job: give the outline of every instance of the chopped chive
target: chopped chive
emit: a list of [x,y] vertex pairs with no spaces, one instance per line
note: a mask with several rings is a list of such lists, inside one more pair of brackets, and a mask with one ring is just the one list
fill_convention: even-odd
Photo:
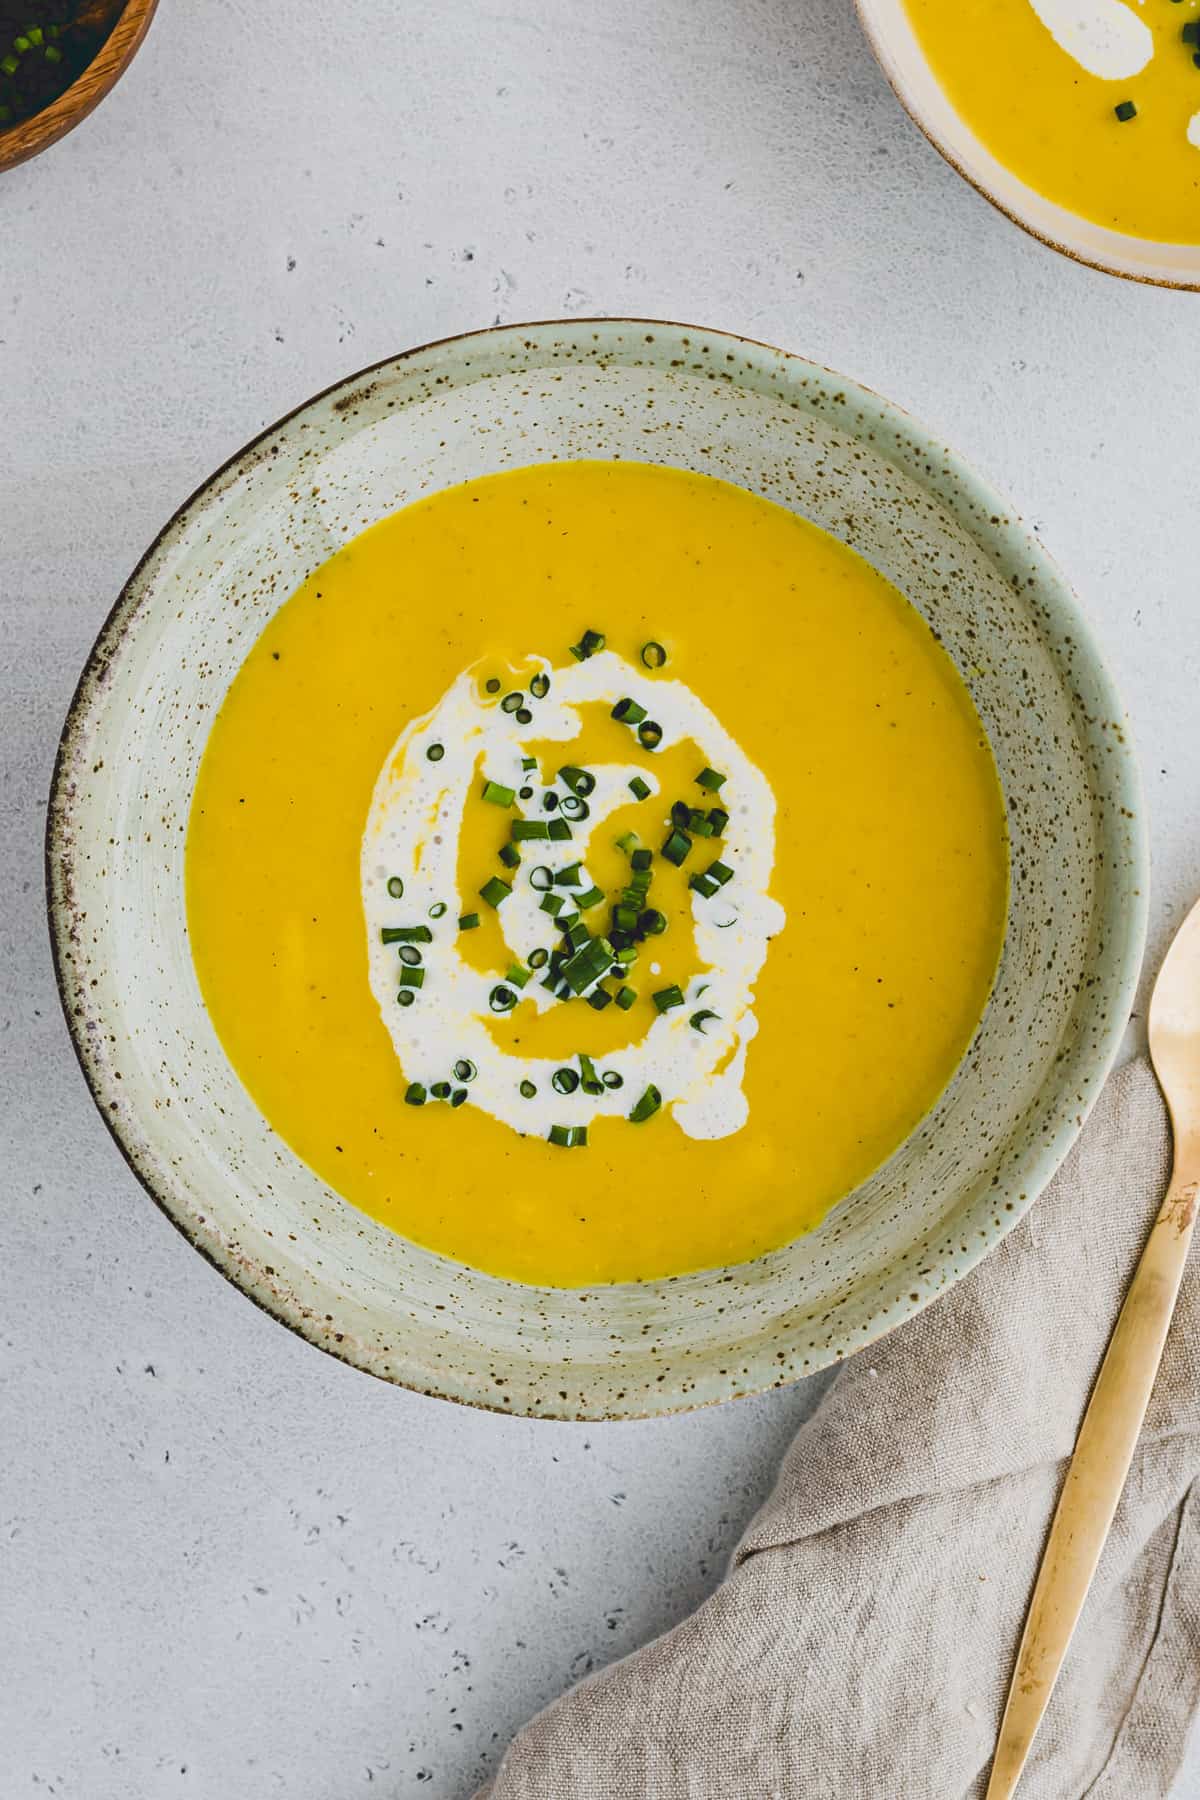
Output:
[[574,1126],[568,1127],[556,1125],[551,1127],[548,1136],[549,1142],[560,1147],[586,1147],[588,1139],[587,1126]]
[[605,897],[603,891],[598,887],[593,885],[574,897],[579,910],[586,910],[600,903]]
[[523,1098],[534,1098],[537,1092],[536,1084],[530,1080],[524,1078],[519,1085],[519,1092]]
[[1116,105],[1114,111],[1117,121],[1126,122],[1136,117],[1137,109],[1135,103],[1129,99]]
[[532,712],[526,707],[522,707],[517,709],[514,715],[517,723],[523,725],[527,725],[531,723],[533,718]]
[[553,878],[555,885],[566,887],[576,887],[582,885],[581,870],[581,863],[577,861],[563,867]]
[[520,690],[507,693],[501,702],[501,710],[507,714],[514,714],[524,707],[524,695]]
[[626,832],[614,840],[615,846],[631,857],[633,852],[640,844],[640,840],[636,832]]
[[501,847],[498,853],[498,857],[502,864],[511,870],[520,866],[521,859],[518,851],[513,844],[507,843]]
[[646,709],[630,697],[623,697],[611,708],[611,717],[632,727],[637,725],[646,719],[647,713]]
[[560,920],[560,924],[565,924],[563,933],[567,949],[572,953],[579,950],[590,941],[591,935],[586,925],[582,924],[575,915],[573,921],[569,925]]
[[422,952],[414,945],[406,944],[399,947],[399,954],[401,962],[407,966],[417,966],[421,964],[422,958]]
[[639,916],[637,923],[637,931],[644,935],[658,936],[666,931],[668,922],[664,914],[656,909],[648,909]]
[[44,51],[45,61],[56,64],[62,61],[62,51],[55,45],[51,44],[46,47]]
[[609,936],[615,952],[629,947],[633,944],[634,936],[632,932],[622,927],[615,926],[610,929]]
[[563,818],[573,821],[584,820],[590,816],[590,808],[586,800],[577,794],[569,794],[564,796],[560,804],[560,812]]
[[450,1082],[440,1081],[433,1084],[429,1090],[432,1097],[439,1100],[449,1099],[452,1090]]
[[726,776],[706,766],[696,777],[697,783],[711,792],[717,793],[726,780]]
[[658,669],[665,665],[667,658],[667,654],[662,644],[652,639],[643,645],[640,654],[643,665],[649,669]]
[[652,1083],[647,1087],[629,1115],[630,1122],[643,1122],[655,1114],[661,1106],[661,1093]]
[[622,1010],[628,1011],[634,1004],[637,998],[637,991],[625,984],[618,991],[615,997],[618,1005]]
[[523,801],[528,801],[533,795],[533,788],[527,785],[522,787],[518,791],[518,798]]
[[606,641],[604,634],[588,629],[583,632],[579,643],[570,647],[571,653],[577,660],[582,661],[604,649]]
[[651,996],[657,1011],[662,1014],[684,1004],[684,996],[679,986],[674,984],[656,992]]
[[531,979],[531,971],[518,964],[510,965],[506,973],[506,981],[516,987],[523,989]]
[[530,886],[536,891],[545,892],[552,888],[554,877],[552,871],[544,865],[537,865],[531,871],[529,877]]
[[693,810],[683,801],[675,801],[672,806],[670,816],[673,824],[682,829],[687,829],[690,825]]
[[714,807],[709,809],[707,817],[712,829],[712,834],[719,837],[723,836],[729,822],[729,814],[723,809]]
[[439,901],[432,904],[428,910],[428,916],[434,919],[439,919],[445,915],[448,910],[447,904],[443,902]]
[[412,1106],[420,1106],[425,1103],[427,1096],[427,1091],[424,1085],[417,1082],[413,1082],[408,1085],[404,1097],[405,1103]]
[[540,910],[553,916],[557,915],[562,909],[565,903],[564,897],[550,892],[546,892],[540,903]]
[[573,954],[563,966],[561,971],[563,980],[571,991],[577,994],[603,976],[611,962],[613,953],[611,944],[602,936],[590,940]]
[[410,1006],[415,1002],[416,996],[414,992],[408,988],[402,988],[397,991],[397,1003],[402,1007],[406,1008]]
[[417,989],[422,988],[425,976],[425,970],[420,967],[412,967],[403,964],[399,970],[399,984],[401,988],[410,988]]
[[477,1067],[470,1059],[463,1058],[455,1062],[453,1072],[456,1080],[461,1083],[467,1083],[474,1079],[478,1072]]
[[651,867],[653,859],[653,854],[649,849],[640,848],[633,851],[630,858],[632,868],[636,871],[641,872],[648,871]]
[[494,694],[500,691],[502,684],[499,678],[493,677],[486,680],[485,685],[485,691],[490,694]]
[[538,946],[529,953],[528,961],[530,968],[535,970],[545,966],[549,958],[549,953],[546,948]]
[[549,676],[543,672],[539,672],[532,677],[529,684],[530,691],[534,698],[543,699],[549,693],[551,684]]
[[709,1009],[702,1009],[689,1016],[689,1023],[692,1028],[698,1031],[703,1035],[706,1023],[711,1020],[719,1020],[719,1016],[716,1012]]
[[614,962],[620,968],[627,968],[638,960],[638,949],[633,945],[626,945],[618,946],[614,945]]
[[608,1070],[603,1072],[601,1078],[603,1086],[610,1090],[616,1090],[624,1086],[624,1078],[617,1070]]
[[479,914],[475,912],[469,912],[459,916],[458,925],[460,930],[469,930],[477,928],[480,922]]
[[541,820],[534,820],[514,819],[510,827],[510,837],[514,842],[547,840],[549,836],[548,822]]
[[674,828],[660,850],[663,857],[675,866],[681,866],[692,848],[692,840],[681,830]]
[[719,890],[719,885],[707,873],[694,873],[689,880],[689,888],[699,893],[706,898],[712,898]]
[[563,1095],[570,1095],[580,1086],[580,1078],[575,1071],[567,1067],[561,1067],[552,1074],[551,1084],[555,1091]]
[[571,825],[563,818],[554,818],[549,822],[548,833],[550,841],[561,842],[570,840],[572,836]]
[[734,870],[717,859],[711,864],[706,872],[710,878],[722,886],[733,878]]
[[489,992],[489,1005],[491,1010],[496,1013],[506,1013],[512,1010],[517,1003],[518,995],[510,988],[502,984],[496,984]]
[[661,725],[652,720],[646,720],[638,725],[637,730],[638,740],[645,749],[655,749],[661,742],[663,734]]
[[387,883],[387,892],[389,896],[395,899],[399,899],[403,897],[404,891],[404,885],[403,880],[399,877],[391,877]]
[[512,805],[515,797],[514,789],[489,779],[485,781],[482,791],[482,797],[485,801],[500,806],[507,807]]
[[510,895],[512,891],[511,885],[497,877],[491,877],[479,891],[479,896],[494,908],[498,908]]
[[628,786],[638,800],[643,800],[649,797],[652,791],[649,785],[639,776],[636,776],[629,781]]
[[578,796],[586,797],[594,791],[596,784],[595,776],[589,771],[572,765],[568,765],[558,769],[558,778]]
[[433,934],[428,926],[421,925],[408,928],[383,928],[381,932],[381,940],[386,945],[394,943],[433,943]]
[[450,1102],[452,1108],[457,1108],[466,1102],[469,1096],[466,1087],[455,1090],[451,1095]]
[[543,810],[549,812],[553,812],[557,810],[559,804],[557,795],[551,791],[544,794],[542,802]]
[[427,747],[426,754],[427,760],[431,762],[438,762],[443,759],[445,752],[444,746],[440,743],[435,742]]
[[521,767],[524,772],[529,772],[537,768],[537,759],[533,757],[522,757],[521,762]]
[[10,52],[0,62],[0,70],[9,75],[14,75],[17,71],[19,67],[19,61],[18,57]]
[[613,997],[608,991],[601,987],[597,987],[589,997],[587,1003],[596,1011],[604,1010],[612,1001]]
[[30,44],[36,47],[42,47],[44,40],[44,35],[41,27],[34,26],[27,28],[25,35],[28,37]]
[[590,1096],[600,1095],[603,1091],[603,1084],[591,1058],[583,1053],[579,1053],[578,1058],[580,1069],[580,1084],[582,1091]]
[[628,933],[635,931],[637,927],[638,914],[634,908],[622,905],[618,905],[612,909],[612,920],[617,931]]

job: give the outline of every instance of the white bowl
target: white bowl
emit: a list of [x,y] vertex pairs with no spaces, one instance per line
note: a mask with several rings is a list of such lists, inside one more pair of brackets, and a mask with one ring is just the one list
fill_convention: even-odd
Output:
[[[64,1008],[96,1102],[136,1173],[189,1240],[257,1302],[320,1346],[367,1371],[424,1391],[518,1412],[589,1417],[661,1413],[787,1382],[851,1353],[922,1307],[973,1266],[1021,1216],[1067,1151],[1117,1049],[1140,959],[1147,868],[1140,799],[1125,719],[1069,591],[1034,539],[944,446],[879,397],[800,358],[715,332],[657,323],[596,321],[503,328],[414,351],[344,382],[282,421],[215,475],[169,524],[122,593],[85,670],[63,734],[48,822],[49,909]],[[349,537],[406,501],[489,471],[551,459],[601,456],[657,461],[726,478],[807,516],[854,547],[902,589],[936,628],[967,681],[990,735],[1006,796],[1013,847],[1012,903],[999,977],[982,1026],[949,1091],[907,1143],[810,1235],[740,1268],[578,1293],[493,1280],[415,1246],[353,1209],[300,1162],[259,1113],[226,1059],[201,999],[187,943],[183,880],[185,830],[198,763],[214,716],[248,648],[298,583]]]
[[856,0],[860,21],[882,69],[908,113],[945,159],[996,207],[1033,236],[1067,256],[1102,271],[1157,285],[1190,289],[1200,288],[1200,245],[1177,245],[1120,233],[1091,222],[1039,194],[1009,170],[963,120],[943,90],[916,35],[903,0]]

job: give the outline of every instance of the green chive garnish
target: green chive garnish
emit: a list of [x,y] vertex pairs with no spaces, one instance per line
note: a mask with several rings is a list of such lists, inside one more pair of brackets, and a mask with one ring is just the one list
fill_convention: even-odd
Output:
[[580,1078],[575,1071],[567,1067],[561,1067],[552,1074],[551,1084],[555,1091],[563,1095],[568,1095],[574,1092],[580,1085]]
[[510,965],[506,973],[506,981],[519,989],[523,989],[531,979],[531,971],[518,964]]
[[446,1081],[440,1081],[433,1084],[429,1090],[432,1097],[439,1100],[449,1099],[452,1091],[451,1084]]
[[689,888],[699,893],[706,898],[712,898],[719,890],[719,884],[712,879],[707,873],[694,873],[689,880]]
[[605,1009],[612,1001],[613,997],[608,991],[598,986],[588,998],[587,1003],[595,1010],[600,1011]]
[[574,915],[573,921],[569,924],[562,920],[559,921],[563,928],[563,934],[567,950],[572,953],[582,948],[590,939],[591,935],[586,925],[579,921],[578,915]]
[[522,1097],[529,1098],[535,1097],[537,1090],[535,1083],[530,1080],[526,1079],[519,1084],[519,1092]]
[[485,691],[490,694],[494,694],[500,691],[502,684],[499,678],[493,677],[486,680],[485,685]]
[[626,985],[620,988],[615,996],[618,1006],[623,1010],[628,1011],[634,1004],[637,998],[637,991]]
[[562,979],[574,994],[578,994],[605,974],[612,961],[613,952],[611,944],[603,936],[592,939],[573,954],[563,966],[561,971]]
[[540,904],[540,910],[554,916],[558,914],[563,908],[565,901],[563,897],[554,893],[546,892]]
[[593,885],[575,897],[576,904],[581,911],[589,909],[602,902],[605,897],[601,889]]
[[477,1067],[471,1060],[463,1058],[455,1062],[453,1072],[456,1080],[461,1083],[467,1083],[474,1079],[478,1072]]
[[399,970],[399,983],[401,988],[411,988],[418,989],[423,986],[425,972],[423,968],[402,965]]
[[632,852],[630,859],[633,870],[640,872],[648,871],[652,867],[653,854],[649,849],[639,848]]
[[517,842],[526,841],[547,840],[549,836],[549,826],[545,820],[534,820],[514,819],[510,827],[510,837]]
[[545,966],[549,959],[549,951],[540,945],[531,951],[528,958],[529,967],[535,970]]
[[570,646],[571,654],[578,660],[585,660],[604,649],[606,641],[604,634],[589,629],[584,631],[578,644]]
[[531,694],[538,699],[545,698],[550,689],[550,677],[542,671],[532,677],[529,684]]
[[580,1069],[580,1085],[584,1093],[590,1096],[596,1096],[603,1093],[603,1084],[596,1070],[592,1059],[583,1053],[579,1053],[578,1058]]
[[702,1009],[690,1015],[689,1022],[692,1028],[704,1034],[704,1028],[708,1021],[719,1020],[719,1016],[716,1012],[709,1009]]
[[62,62],[62,52],[56,45],[49,45],[45,48],[44,55],[46,61],[55,64]]
[[510,843],[502,846],[498,852],[498,857],[502,864],[511,870],[516,868],[520,865],[521,857],[515,846]]
[[611,717],[632,727],[637,725],[647,718],[646,709],[628,696],[618,701],[611,710]]
[[549,823],[548,830],[549,840],[556,842],[569,841],[573,835],[570,824],[563,818],[552,818]]
[[585,799],[575,794],[569,794],[564,796],[560,804],[560,811],[563,818],[573,821],[585,820],[590,814],[590,807]]
[[429,927],[422,925],[409,928],[383,928],[381,932],[381,941],[386,945],[394,943],[433,943],[433,934]]
[[718,792],[725,781],[726,776],[715,771],[709,767],[705,767],[696,778],[698,784],[714,793]]
[[517,723],[523,725],[527,725],[531,723],[533,718],[532,712],[526,707],[518,708],[514,716]]
[[1137,109],[1135,103],[1129,99],[1116,105],[1114,111],[1117,120],[1121,122],[1127,122],[1136,116]]
[[407,1105],[420,1106],[425,1103],[427,1096],[427,1091],[424,1085],[414,1081],[408,1085],[404,1098]]
[[616,1090],[624,1086],[624,1078],[617,1070],[604,1071],[601,1078],[604,1087],[610,1090]]
[[427,760],[431,762],[438,762],[443,759],[445,752],[444,746],[440,743],[434,743],[429,745],[426,751]]
[[400,988],[397,993],[397,1002],[400,1006],[405,1007],[411,1006],[417,997],[412,990],[405,988]]
[[548,1137],[551,1143],[561,1147],[586,1147],[588,1139],[587,1126],[564,1127],[556,1125],[551,1127]]
[[718,885],[722,886],[733,878],[734,870],[718,860],[710,864],[706,872],[711,880],[716,881]]
[[710,808],[707,815],[709,823],[712,829],[712,834],[719,837],[723,836],[729,822],[729,814],[722,808]]
[[464,914],[459,917],[458,924],[460,930],[469,930],[477,928],[480,922],[479,914],[474,912]]
[[398,877],[391,877],[387,883],[387,892],[389,896],[395,899],[399,899],[403,897],[404,891],[404,884],[402,879]]
[[650,669],[658,669],[665,665],[667,658],[667,653],[661,643],[651,640],[642,646],[641,653],[641,660],[644,666]]
[[663,734],[661,726],[653,720],[646,720],[638,725],[637,730],[638,739],[645,749],[655,749],[661,742]]
[[668,921],[663,913],[655,909],[648,909],[641,913],[637,921],[637,930],[640,934],[655,936],[660,935],[666,931]]
[[661,1093],[652,1083],[647,1087],[629,1115],[631,1122],[643,1122],[655,1114],[661,1106]]
[[399,953],[401,962],[407,966],[419,966],[422,960],[422,952],[414,945],[407,944],[400,946]]
[[492,1011],[498,1013],[506,1013],[512,1010],[517,1003],[519,996],[510,988],[502,984],[496,984],[491,990],[489,996],[489,1006]]
[[507,807],[512,805],[515,797],[514,789],[489,779],[485,780],[482,792],[482,797],[485,801],[500,806]]
[[434,919],[439,919],[445,915],[448,909],[447,904],[439,901],[432,904],[428,910],[428,916]]
[[684,1004],[684,996],[677,984],[654,992],[651,996],[657,1011],[662,1014]]
[[576,887],[582,885],[581,871],[581,862],[574,862],[561,869],[553,878],[556,885],[566,887]]
[[552,887],[554,878],[551,870],[543,865],[538,865],[531,870],[529,878],[530,886],[540,892],[546,892]]
[[630,789],[638,800],[643,800],[649,797],[652,791],[649,785],[639,776],[631,779],[628,784]]
[[501,702],[501,710],[507,714],[514,714],[524,707],[524,693],[517,691],[506,694]]
[[692,840],[682,831],[676,828],[670,834],[660,850],[663,857],[675,866],[681,866],[692,848]]
[[450,1100],[451,1108],[458,1108],[468,1100],[468,1093],[466,1088],[460,1088],[452,1093]]
[[510,895],[512,891],[511,885],[497,877],[491,877],[479,891],[480,897],[494,908],[498,908]]
[[578,796],[586,797],[594,791],[596,784],[595,778],[590,771],[570,765],[558,769],[558,778]]

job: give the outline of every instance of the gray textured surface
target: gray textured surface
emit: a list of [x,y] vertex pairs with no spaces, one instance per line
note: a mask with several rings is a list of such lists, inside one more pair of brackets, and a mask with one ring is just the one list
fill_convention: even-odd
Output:
[[75,137],[0,181],[1,741],[0,1137],[7,1180],[0,1226],[0,1602],[7,1667],[0,1688],[0,1793],[100,1800],[246,1800],[279,1791],[306,1800],[373,1791],[461,1800],[512,1728],[575,1674],[669,1624],[706,1591],[811,1395],[802,1391],[662,1424],[583,1428],[499,1420],[393,1392],[322,1358],[253,1310],[178,1239],[129,1178],[82,1089],[57,1011],[41,914],[40,825],[55,740],[79,665],[117,588],[165,515],[217,462],[282,410],[342,373],[406,345],[499,319],[604,311],[695,318],[790,345],[876,385],[931,423],[1012,496],[1077,582],[1132,709],[1142,749],[1157,865],[1152,951],[1200,884],[1199,511],[1191,501],[1200,359],[1195,298],[1122,285],[1059,260],[1016,232],[959,183],[904,118],[865,52],[844,0],[663,0],[663,4],[445,0],[436,8],[347,0],[335,12],[307,0],[168,0],[128,79]]

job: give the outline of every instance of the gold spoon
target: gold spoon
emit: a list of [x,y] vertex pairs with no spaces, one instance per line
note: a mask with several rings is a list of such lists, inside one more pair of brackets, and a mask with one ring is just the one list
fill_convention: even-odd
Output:
[[1014,1791],[1067,1650],[1121,1495],[1161,1358],[1191,1240],[1200,1188],[1200,902],[1196,903],[1175,936],[1154,986],[1149,1018],[1149,1044],[1154,1069],[1166,1099],[1174,1132],[1174,1166],[1170,1184],[1125,1298],[1085,1414],[1045,1548],[1000,1729],[985,1800],[1006,1800]]

